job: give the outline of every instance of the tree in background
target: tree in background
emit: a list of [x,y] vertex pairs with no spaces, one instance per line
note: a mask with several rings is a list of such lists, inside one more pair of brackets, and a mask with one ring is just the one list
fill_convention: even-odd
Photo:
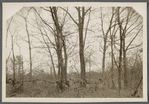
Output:
[[109,21],[109,25],[107,29],[108,30],[104,30],[104,21],[103,23],[105,15],[103,17],[103,12],[102,14],[103,11],[101,7],[101,20],[100,18],[101,22],[101,29],[102,33],[103,37],[102,35],[104,43],[103,44],[103,48],[101,45],[102,49],[103,56],[102,61],[102,70],[104,83],[105,86],[105,79],[106,79],[104,74],[105,72],[105,61],[107,48],[110,47],[107,45],[107,41],[108,35],[112,29],[113,25],[116,25],[112,23],[114,23],[114,17],[115,13],[113,8],[112,10],[112,14]]
[[[142,24],[143,23],[142,18],[132,7],[125,7],[127,8],[122,8],[121,11],[120,17],[122,21],[121,24],[122,37],[122,41],[123,59],[124,75],[124,88],[127,89],[129,84],[128,82],[127,67],[126,61],[127,57],[127,54],[126,54],[128,50],[138,47],[143,43],[141,42],[140,44],[140,42],[133,44],[135,39],[137,38],[142,30],[143,27]],[[128,40],[129,37],[130,39],[130,41],[126,41]],[[123,16],[124,13],[127,16]]]

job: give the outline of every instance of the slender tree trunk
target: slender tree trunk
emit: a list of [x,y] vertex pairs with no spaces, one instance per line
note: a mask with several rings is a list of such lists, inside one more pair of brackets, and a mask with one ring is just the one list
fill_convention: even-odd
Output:
[[59,78],[63,81],[64,80],[65,68],[64,69],[65,65],[63,63],[62,49],[64,42],[63,44],[63,39],[62,28],[59,23],[57,13],[57,8],[56,7],[52,7],[51,10],[52,17],[56,28],[57,34],[57,43],[58,57],[59,63],[58,61],[59,65],[58,64],[59,68],[59,75],[60,73],[60,69],[61,71],[61,78]]
[[141,84],[143,77],[142,75],[138,84],[137,84],[135,89],[132,95],[133,96],[135,96],[138,92],[139,87]]
[[[52,65],[53,69],[52,67],[54,73],[55,79],[56,81],[57,79],[55,69],[54,63],[52,55],[50,48],[45,39],[42,32],[40,27],[39,26],[41,33],[41,35],[44,41],[44,42],[48,48],[48,51],[50,55]],[[46,33],[46,35],[47,35],[47,34]]]
[[124,89],[127,89],[128,88],[128,84],[127,77],[128,79],[127,73],[129,72],[127,72],[126,59],[127,59],[126,56],[125,43],[125,36],[123,39],[123,58],[124,72]]
[[122,35],[123,44],[122,42],[123,46],[123,58],[124,72],[124,89],[127,89],[128,87],[128,82],[127,78],[129,77],[127,75],[128,71],[127,73],[126,59],[127,59],[126,55],[127,49],[125,49],[125,44],[126,46],[125,41],[126,36],[124,35],[126,35],[127,27],[129,22],[130,10],[128,9],[127,17],[125,27],[123,30]]
[[14,85],[16,80],[15,77],[15,60],[14,49],[13,40],[13,36],[11,35],[12,46],[12,50],[13,60],[13,87]]
[[[76,9],[78,13],[78,22],[79,20],[78,24],[69,13],[67,10],[63,9],[63,10],[67,12],[70,17],[78,27],[79,33],[79,48],[80,62],[81,75],[81,79],[85,82],[86,73],[85,66],[84,52],[85,38],[83,42],[83,32],[84,20],[86,13],[91,9],[89,8],[85,13],[85,8],[83,7],[76,7]],[[86,87],[86,83],[82,84],[79,85],[82,87]],[[85,36],[86,38],[86,33]]]
[[65,39],[63,39],[63,43],[64,51],[65,62],[64,71],[64,79],[66,82],[67,78],[67,52],[66,48]]
[[[84,7],[82,7],[82,18],[81,16],[81,12],[80,7],[78,7],[78,11],[79,25],[78,24],[79,28],[79,50],[80,58],[81,72],[81,79],[84,81],[86,77],[85,66],[84,53],[84,47],[83,36],[83,32],[84,18]],[[86,87],[86,83],[80,83],[82,84],[81,87]]]
[[131,69],[131,89],[133,89],[133,80],[134,74],[133,76],[134,71],[133,70],[135,69]]
[[24,72],[23,61],[23,56],[22,58],[22,63],[21,61],[22,65],[22,85],[24,81]]
[[51,52],[50,47],[48,47],[49,51],[52,64],[53,68],[52,68],[54,73],[55,79],[56,81],[57,79],[55,69],[53,59]]
[[89,58],[89,73],[91,70],[91,55]]
[[[104,26],[103,20],[102,7],[101,10],[101,25],[103,37],[104,42],[103,53],[102,66],[102,74],[104,82],[103,81],[105,87],[105,78],[106,80],[105,71],[105,61],[106,55],[107,45],[107,41],[108,33],[110,32],[111,34],[111,28],[113,27],[111,27],[113,22],[113,18],[115,14],[114,13],[114,8],[112,8],[112,16],[111,17],[109,26],[107,31],[105,33],[104,28],[103,24]],[[105,88],[104,86],[103,88]]]
[[[112,89],[115,89],[115,85],[113,77],[114,61],[114,50],[113,49],[115,40],[115,36],[117,32],[116,26],[114,26],[113,30],[110,29],[111,45],[111,65],[112,63],[111,69],[111,73],[112,85]],[[114,16],[115,8],[113,7],[112,6],[112,12],[114,18]],[[117,21],[113,22],[116,24]]]
[[[13,16],[12,16],[7,28],[6,35],[6,50],[7,48],[7,42],[8,36],[9,28],[13,19]],[[8,76],[7,78],[8,74],[8,62],[10,55],[10,54],[12,50],[11,50],[9,54],[7,59],[6,60],[6,82],[7,80]],[[12,40],[12,48],[13,46],[13,39]],[[14,80],[14,76],[13,74],[13,78]],[[12,39],[13,37],[14,36],[11,37]],[[13,70],[14,71],[14,67]],[[14,72],[12,73],[14,74]]]
[[63,82],[64,78],[64,67],[62,55],[62,49],[60,49],[60,55],[59,53],[60,58],[60,62],[61,70],[61,79]]
[[104,83],[104,87],[105,85],[105,62],[106,52],[106,48],[107,38],[107,34],[104,38],[104,46],[103,53],[102,66],[103,71],[102,72]]
[[121,76],[122,62],[122,29],[121,25],[122,25],[120,20],[120,16],[119,11],[120,7],[118,7],[118,22],[120,35],[120,44],[119,57],[119,67],[118,71],[119,75],[118,81],[119,85],[119,95],[120,97],[121,84]]
[[113,58],[113,36],[111,36],[111,65],[112,63],[111,69],[111,73],[112,85],[112,89],[114,89],[114,85],[113,74],[113,63],[114,65]]
[[58,50],[57,54],[58,58],[58,80],[62,79],[61,78],[61,65],[59,53],[60,53],[59,50],[60,49],[56,49]]
[[18,72],[18,76],[19,80],[18,78],[19,82],[21,79],[21,74],[20,76],[21,72],[20,69],[21,71],[21,60],[19,60],[19,67]]
[[57,49],[58,63],[58,78],[59,80],[62,79],[63,76],[61,76],[63,72],[62,71],[62,67],[63,69],[62,64],[62,55],[61,51],[62,53],[61,49],[61,45],[60,44],[61,40],[60,37],[61,39],[60,34],[60,30],[61,32],[59,25],[57,16],[57,12],[56,7],[51,7],[50,10],[51,8],[51,12],[52,18],[54,22],[56,28],[57,34],[57,42],[56,43]]

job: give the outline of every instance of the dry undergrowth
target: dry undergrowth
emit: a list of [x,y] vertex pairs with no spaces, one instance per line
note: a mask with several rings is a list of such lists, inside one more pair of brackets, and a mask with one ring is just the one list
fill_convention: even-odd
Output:
[[[120,98],[118,97],[124,98],[128,98],[132,97],[130,96],[134,90],[121,90],[121,95],[119,96],[119,91],[115,89],[116,90],[108,89],[102,89],[98,88],[96,91],[94,87],[88,87],[87,85],[87,88],[80,88],[77,86],[71,86],[64,91],[62,92],[58,91],[55,84],[50,84],[43,82],[38,83],[34,83],[32,87],[30,82],[27,83],[26,81],[23,86],[23,91],[20,93],[16,93],[12,91],[12,87],[8,85],[6,86],[7,94],[6,92],[7,97],[38,97],[42,97],[59,98]],[[137,96],[139,95],[139,97],[143,97],[142,90],[143,89],[139,89]]]

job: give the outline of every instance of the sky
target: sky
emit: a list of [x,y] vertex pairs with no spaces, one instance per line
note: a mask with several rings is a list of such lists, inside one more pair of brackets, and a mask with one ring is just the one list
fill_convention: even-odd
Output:
[[[9,18],[21,9],[25,6],[31,6],[29,5],[33,6],[31,5],[37,5],[33,3],[34,4],[26,4],[28,3],[24,4],[26,3],[21,3],[17,5],[16,3],[7,3],[7,5],[9,8],[6,7],[5,10],[6,11],[5,14],[5,20],[9,19]],[[122,5],[125,4],[125,6],[129,5],[127,6],[132,6],[139,14],[144,15],[144,11],[143,13],[144,9],[145,8],[141,8],[145,5],[141,5],[145,3],[138,3],[140,2],[136,3],[132,3],[132,5],[129,1],[129,3],[126,2],[118,5]],[[114,5],[117,6],[117,4]],[[39,3],[38,5],[40,5]]]
[[[11,4],[6,6],[9,6],[9,8],[6,8],[4,14],[5,16],[4,21],[8,19],[17,12],[21,9],[22,9],[22,7],[24,6],[20,5],[15,6]],[[97,68],[101,68],[101,66],[102,54],[98,52],[97,52],[93,55],[98,57],[95,58],[97,59],[93,58],[95,59],[93,60],[97,60],[97,63],[100,65],[96,66],[93,66],[92,70],[93,69],[97,70],[101,70]],[[34,51],[33,49],[33,53],[36,53],[35,58],[34,56],[33,60],[34,58],[38,61],[36,64],[34,63],[35,66],[39,64],[40,61],[41,64],[43,59],[43,62],[45,62],[45,60],[50,60],[45,56],[37,54],[35,49]],[[142,13],[143,8],[141,7],[142,5],[141,6],[137,6],[139,4],[137,4],[134,6],[132,6],[136,11],[142,15],[144,15],[143,11]],[[94,50],[94,51],[98,51],[99,49],[96,48],[99,47],[99,43],[95,43],[91,46],[95,47]],[[26,50],[26,51],[23,51],[22,50],[22,54],[26,54],[27,53],[27,47],[26,45],[23,46],[23,42],[22,44],[22,46],[23,48],[24,46],[24,50]],[[26,31],[22,30],[18,33],[21,34],[26,33],[24,32]],[[49,72],[49,69],[47,65],[45,69],[48,69],[45,71]],[[18,19],[18,20],[15,21],[18,22],[18,23],[22,21],[23,20]],[[27,60],[29,56],[27,55],[23,57],[26,57]],[[28,64],[27,62],[25,66],[29,66],[29,62]],[[72,63],[73,62],[68,62],[68,64]],[[8,11],[13,11],[11,12],[6,12]],[[21,46],[21,43],[20,44]],[[108,55],[107,56],[108,58]]]

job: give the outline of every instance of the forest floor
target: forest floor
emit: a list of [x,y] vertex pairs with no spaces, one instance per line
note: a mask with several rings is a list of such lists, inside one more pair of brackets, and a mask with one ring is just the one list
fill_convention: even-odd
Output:
[[[40,83],[36,84],[35,84],[31,87],[30,83],[27,83],[23,85],[23,91],[19,93],[13,92],[11,92],[11,88],[7,86],[6,89],[7,89],[6,96],[7,97],[15,97],[13,98],[20,97],[30,97],[37,98],[42,97],[40,98],[44,97],[47,98],[45,97],[52,98],[131,98],[131,94],[132,94],[134,90],[121,90],[120,92],[120,96],[119,94],[119,90],[107,89],[97,89],[96,91],[92,89],[88,88],[75,88],[71,87],[63,92],[58,92],[54,84],[49,86],[48,84],[43,85],[43,84]],[[139,97],[143,97],[143,92],[142,94],[143,90],[141,89],[140,88],[137,94],[137,97],[139,94]]]

